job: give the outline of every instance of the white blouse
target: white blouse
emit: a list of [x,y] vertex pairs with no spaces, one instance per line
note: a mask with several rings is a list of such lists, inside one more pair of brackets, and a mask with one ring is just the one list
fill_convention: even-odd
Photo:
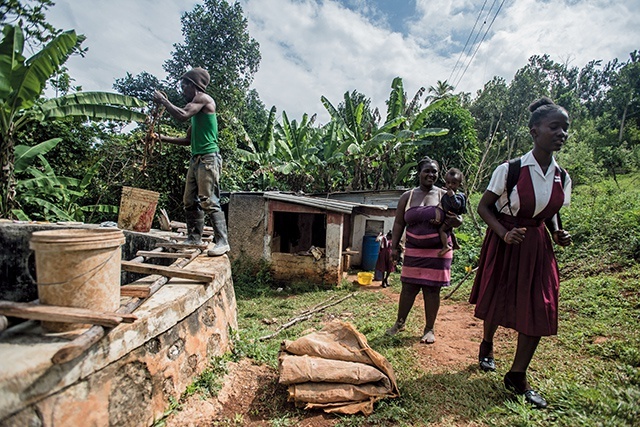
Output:
[[[521,167],[528,166],[533,186],[535,197],[535,205],[534,216],[540,213],[546,206],[550,200],[556,169],[559,166],[553,157],[545,175],[544,175],[531,150],[521,157]],[[496,203],[496,207],[500,212],[515,216],[518,214],[520,204],[517,183],[513,189],[510,196],[511,206],[511,211],[509,210],[506,189],[508,170],[508,163],[506,162],[499,165],[494,171],[487,189],[495,194],[500,196]],[[564,201],[563,206],[569,206],[571,197],[571,179],[567,173],[565,180],[564,187]]]

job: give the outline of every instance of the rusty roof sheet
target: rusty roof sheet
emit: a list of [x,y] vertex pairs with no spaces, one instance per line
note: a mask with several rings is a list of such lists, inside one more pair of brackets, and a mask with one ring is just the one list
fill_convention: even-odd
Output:
[[277,200],[297,204],[304,205],[336,212],[351,214],[355,209],[366,208],[381,210],[388,210],[388,205],[377,205],[342,201],[324,198],[314,197],[274,191],[263,192],[263,195],[266,199]]

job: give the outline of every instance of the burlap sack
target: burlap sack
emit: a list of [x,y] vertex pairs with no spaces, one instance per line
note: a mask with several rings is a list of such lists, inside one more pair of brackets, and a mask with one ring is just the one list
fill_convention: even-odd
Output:
[[381,371],[375,367],[363,363],[324,359],[323,358],[307,356],[296,356],[283,353],[280,357],[280,375],[279,382],[286,385],[310,382],[321,382],[355,384],[364,384],[369,383],[382,382],[386,388],[390,388],[390,382],[388,377]]
[[286,340],[282,343],[280,357],[280,383],[289,384],[289,399],[294,401],[297,406],[304,406],[308,409],[319,408],[327,412],[350,414],[361,412],[368,416],[373,410],[373,405],[377,400],[387,397],[398,397],[399,393],[392,367],[384,357],[369,347],[365,336],[356,330],[354,326],[345,322],[335,321],[328,324],[320,331],[309,334],[294,341]]
[[324,403],[349,403],[379,398],[386,397],[388,393],[388,388],[371,384],[364,384],[358,385],[352,384],[330,383],[310,383],[296,384],[292,385],[288,388],[290,400],[295,400],[303,402]]

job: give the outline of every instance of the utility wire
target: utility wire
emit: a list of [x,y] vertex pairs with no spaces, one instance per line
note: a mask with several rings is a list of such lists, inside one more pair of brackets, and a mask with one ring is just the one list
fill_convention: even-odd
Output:
[[474,32],[486,4],[487,0],[485,0],[479,13],[475,21],[472,29],[458,58],[455,64],[447,81],[451,82],[451,79],[459,63],[462,56],[466,50],[467,47],[470,39]]
[[[472,55],[473,46],[475,46],[482,31],[482,27],[486,26],[488,18],[491,14],[497,0],[493,0],[492,4],[486,14],[485,18],[484,18],[480,28],[477,31],[474,38],[469,47],[469,50],[466,58],[468,58]],[[453,77],[453,79],[450,83],[453,84],[453,81],[458,80],[462,72],[463,64],[458,69],[456,73]],[[465,59],[463,62],[467,61]]]
[[458,82],[454,85],[452,86],[456,87],[459,85],[467,70],[474,58],[480,46],[484,40],[488,32],[491,28],[505,1],[506,0],[502,0],[502,1],[495,14],[492,20],[484,34],[481,40],[478,44],[475,51],[474,52],[462,74],[458,80]]
[[[482,33],[482,27],[486,26],[488,20],[492,13],[497,0],[493,0],[493,1],[483,20],[481,27],[475,35],[470,47],[466,59],[462,62],[466,62],[472,55],[473,48],[477,43],[481,33]],[[454,81],[460,80],[463,72],[463,65],[457,70],[457,73],[453,76],[453,80],[451,82],[452,86]]]

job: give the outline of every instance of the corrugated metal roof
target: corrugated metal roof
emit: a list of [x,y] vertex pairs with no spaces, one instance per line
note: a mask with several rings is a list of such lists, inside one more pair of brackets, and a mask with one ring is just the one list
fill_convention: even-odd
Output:
[[266,199],[276,200],[313,207],[330,211],[350,214],[355,209],[364,207],[372,209],[385,210],[389,208],[385,205],[378,205],[358,203],[343,201],[314,197],[271,191],[269,192],[264,192],[263,195]]
[[[395,189],[393,190],[376,190],[366,191],[362,190],[349,192],[342,192],[330,193],[325,197],[335,200],[354,202],[363,204],[386,205],[390,209],[396,209],[401,195],[407,190],[401,189]],[[322,197],[326,195],[312,195],[315,197]]]

